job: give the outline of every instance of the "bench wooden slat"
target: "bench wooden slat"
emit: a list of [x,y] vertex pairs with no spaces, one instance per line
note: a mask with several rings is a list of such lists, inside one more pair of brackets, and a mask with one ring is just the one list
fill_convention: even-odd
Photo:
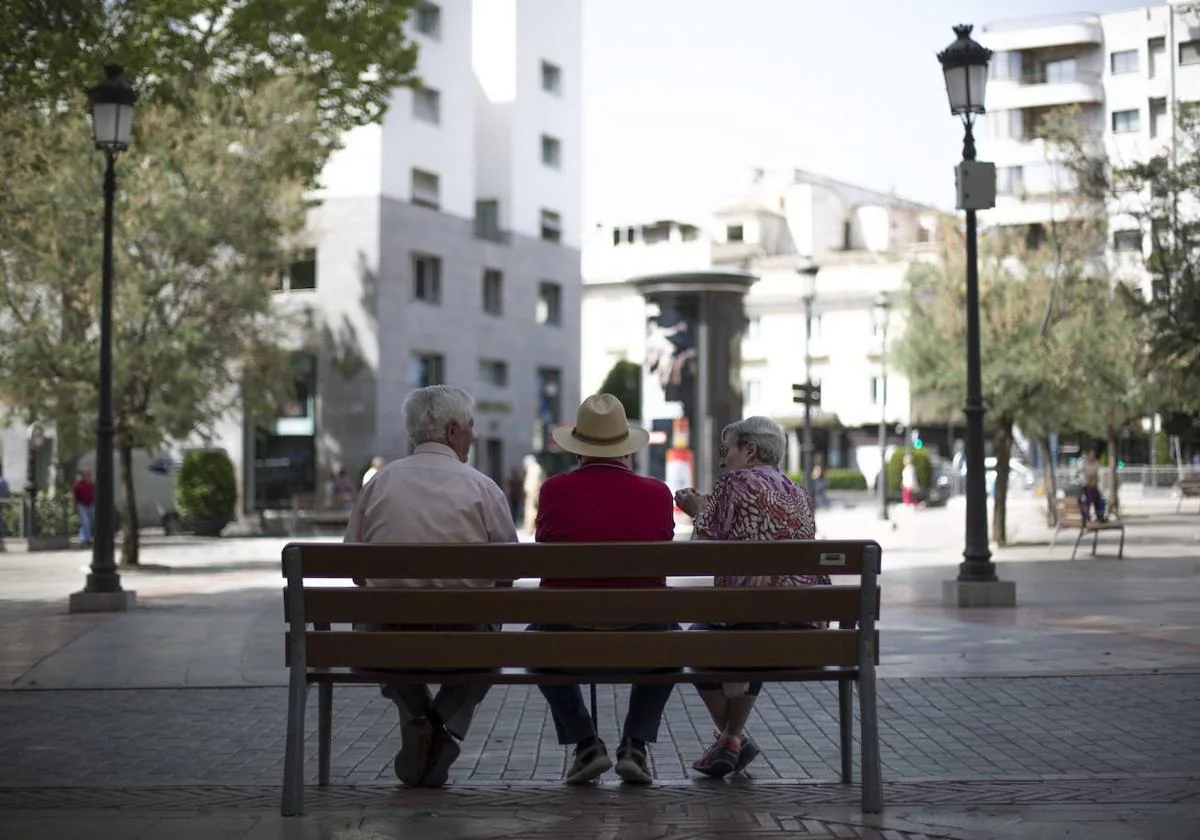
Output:
[[[858,672],[856,667],[830,666],[798,670],[764,669],[753,672],[687,668],[676,671],[624,672],[609,671],[588,674],[583,678],[578,674],[530,670],[523,668],[506,668],[481,672],[459,672],[452,677],[455,684],[475,684],[479,683],[512,685],[593,683],[598,684],[658,683],[691,684],[698,682],[713,683],[757,681],[765,682],[828,681],[835,679],[856,679]],[[428,674],[342,669],[310,669],[307,680],[311,683],[374,685],[386,682],[401,684],[426,684],[430,679]]]
[[[864,548],[878,546],[873,541],[787,541],[754,543],[751,552],[745,542],[692,541],[668,543],[428,545],[398,544],[290,543],[284,550],[284,576],[288,574],[289,564],[296,564],[305,578],[517,579],[523,577],[596,578],[635,574],[649,576],[702,576],[729,572],[731,557],[738,557],[738,573],[749,575],[802,574],[861,575]],[[570,562],[563,562],[564,549],[569,551]]]
[[[338,588],[306,587],[304,591],[305,617],[310,622],[339,623],[414,623],[419,624],[556,623],[566,614],[577,624],[633,624],[711,622],[740,622],[855,621],[859,618],[860,586],[713,589],[709,587],[674,587],[666,589],[424,589]],[[879,600],[877,587],[876,612]]]
[[714,669],[741,668],[797,668],[802,666],[856,665],[859,633],[854,630],[775,631],[640,632],[636,631],[493,632],[461,633],[319,631],[306,633],[307,667],[435,669],[498,668],[516,666],[531,668],[578,668],[583,661],[593,668],[610,668],[625,672],[640,668],[687,666]]

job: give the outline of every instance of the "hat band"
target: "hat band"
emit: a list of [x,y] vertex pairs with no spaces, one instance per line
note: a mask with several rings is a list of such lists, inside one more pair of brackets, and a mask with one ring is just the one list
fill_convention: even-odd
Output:
[[597,437],[581,434],[577,427],[572,429],[571,436],[576,439],[588,444],[595,445],[610,445],[619,443],[629,438],[630,433],[628,427],[622,434],[611,437]]

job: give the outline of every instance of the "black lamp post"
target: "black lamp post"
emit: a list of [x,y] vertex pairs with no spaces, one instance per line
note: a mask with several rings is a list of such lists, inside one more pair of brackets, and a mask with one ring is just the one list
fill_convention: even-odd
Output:
[[812,413],[814,390],[811,371],[812,361],[811,352],[812,310],[816,294],[816,278],[819,271],[819,267],[810,258],[797,269],[802,281],[802,299],[804,304],[805,324],[805,344],[804,349],[805,383],[804,416],[802,451],[802,468],[804,472],[804,484],[810,500],[815,504],[813,472],[814,448],[812,429]]
[[886,436],[887,416],[887,383],[888,379],[887,356],[887,336],[890,317],[891,301],[887,295],[881,293],[875,300],[872,313],[877,332],[880,338],[881,377],[879,390],[880,416],[878,431],[878,440],[881,462],[881,468],[876,482],[880,500],[879,518],[888,521]]
[[[95,470],[96,506],[92,564],[82,595],[109,595],[123,592],[114,557],[114,453],[112,337],[113,301],[113,222],[116,187],[115,162],[117,155],[129,146],[137,96],[135,89],[122,78],[123,67],[112,65],[105,67],[106,78],[88,91],[90,103],[95,147],[105,154],[103,253],[100,322],[99,405]],[[114,609],[113,604],[124,602],[124,597],[91,599],[95,609]],[[90,603],[86,597],[77,600],[80,605]]]
[[973,127],[976,117],[985,112],[985,91],[991,52],[971,38],[972,25],[954,26],[957,39],[937,57],[943,68],[951,113],[961,118],[965,129],[962,164],[957,168],[959,208],[966,210],[966,273],[967,394],[964,412],[966,416],[966,544],[957,579],[958,583],[990,583],[998,580],[989,548],[984,458],[984,418],[986,411],[982,398],[980,318],[976,211],[994,205],[995,183],[994,166],[977,163]]

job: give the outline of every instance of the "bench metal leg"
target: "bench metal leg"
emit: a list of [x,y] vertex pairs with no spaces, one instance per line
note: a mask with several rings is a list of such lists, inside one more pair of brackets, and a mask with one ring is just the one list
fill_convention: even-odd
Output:
[[307,696],[307,682],[302,671],[299,676],[293,671],[289,686],[288,719],[286,740],[282,810],[282,816],[302,816],[304,812],[304,755],[305,711]]
[[876,704],[876,684],[874,667],[862,669],[859,679],[862,777],[862,808],[865,813],[879,813],[882,808],[881,762]]
[[850,784],[853,780],[853,716],[854,682],[850,679],[841,679],[838,683],[839,717],[841,757],[841,783]]
[[1072,561],[1076,559],[1077,552],[1081,541],[1085,534],[1085,532],[1082,528],[1078,533],[1074,546],[1071,558]]
[[1091,551],[1091,556],[1094,557],[1096,556],[1098,541],[1098,537],[1101,529],[1095,529],[1093,532],[1093,543]]
[[1125,539],[1125,530],[1123,526],[1120,530],[1120,538],[1118,554],[1118,559],[1123,559],[1123,550]]
[[332,718],[332,695],[333,685],[329,683],[320,683],[318,687],[318,723],[319,745],[319,786],[327,786],[330,781],[331,756]]
[[590,686],[590,693],[591,715],[594,732],[598,733],[597,689],[597,685],[593,683]]

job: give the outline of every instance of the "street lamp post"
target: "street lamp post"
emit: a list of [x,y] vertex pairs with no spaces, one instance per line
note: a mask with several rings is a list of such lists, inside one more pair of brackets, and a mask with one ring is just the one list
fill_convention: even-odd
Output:
[[105,153],[103,252],[101,287],[99,401],[95,473],[96,485],[96,508],[92,563],[84,590],[71,596],[70,611],[106,611],[127,609],[133,602],[134,593],[123,590],[114,557],[115,508],[112,344],[113,294],[113,223],[116,188],[115,162],[118,154],[129,146],[137,96],[136,90],[122,78],[123,67],[112,65],[105,67],[106,78],[88,91],[91,110],[95,148]]
[[881,466],[876,483],[880,498],[879,518],[888,521],[886,436],[887,416],[887,387],[888,379],[887,356],[887,336],[890,314],[891,302],[886,294],[880,294],[874,303],[873,312],[874,321],[880,337],[881,374],[880,385],[880,417],[878,431],[878,440],[881,462]]
[[816,502],[813,474],[814,447],[812,429],[812,413],[814,388],[812,378],[811,334],[812,330],[812,311],[816,293],[816,278],[820,268],[810,258],[796,270],[801,275],[805,320],[805,338],[804,355],[806,396],[804,402],[804,418],[802,452],[802,468],[804,472],[804,485],[811,501]]
[[999,582],[989,548],[984,459],[984,416],[986,412],[982,396],[978,261],[976,210],[991,208],[995,202],[995,165],[977,162],[973,126],[978,115],[985,113],[985,92],[991,51],[971,38],[972,25],[954,26],[956,40],[937,56],[943,71],[952,114],[961,118],[964,126],[963,162],[956,169],[958,207],[966,211],[966,323],[967,342],[966,451],[966,544],[956,581],[949,582],[944,591],[944,600],[952,600],[959,606],[998,606],[1015,604],[1015,584]]

